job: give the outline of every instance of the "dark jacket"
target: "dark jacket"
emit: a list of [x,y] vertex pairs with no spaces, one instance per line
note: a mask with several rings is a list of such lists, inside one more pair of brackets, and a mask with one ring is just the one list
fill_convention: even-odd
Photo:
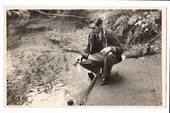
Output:
[[92,54],[100,52],[103,48],[102,43],[102,41],[100,37],[93,31],[89,33],[88,39],[88,43],[87,47],[84,51],[85,53]]
[[109,46],[121,47],[119,40],[116,35],[115,32],[110,29],[103,29],[101,33],[102,38],[102,42],[103,48]]
[[121,45],[115,34],[115,32],[110,29],[105,29],[103,28],[101,32],[98,34],[95,33],[95,31],[93,31],[89,34],[88,39],[88,44],[86,49],[85,49],[83,54],[81,55],[85,57],[83,58],[87,58],[88,56],[88,54],[92,54],[100,52],[103,48],[110,46],[113,46],[121,48]]

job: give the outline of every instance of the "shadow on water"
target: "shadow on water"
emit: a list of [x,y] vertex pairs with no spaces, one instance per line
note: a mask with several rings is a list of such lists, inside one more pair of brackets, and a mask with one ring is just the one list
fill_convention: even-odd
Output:
[[110,85],[114,85],[123,83],[125,80],[126,79],[122,76],[121,76],[119,72],[112,72],[111,77],[109,83]]

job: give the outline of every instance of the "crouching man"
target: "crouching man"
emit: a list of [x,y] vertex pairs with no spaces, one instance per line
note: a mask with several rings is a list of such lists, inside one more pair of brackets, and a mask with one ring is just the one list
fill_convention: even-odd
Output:
[[99,53],[91,54],[83,53],[81,57],[81,60],[80,65],[89,70],[92,71],[93,73],[88,73],[89,78],[92,80],[94,77],[93,72],[94,74],[95,73],[96,74],[100,72],[101,70],[101,85],[103,85],[107,84],[110,78],[112,66],[115,64],[116,64],[122,61],[122,57],[121,56],[123,52],[123,49],[121,47],[109,46],[102,49]]

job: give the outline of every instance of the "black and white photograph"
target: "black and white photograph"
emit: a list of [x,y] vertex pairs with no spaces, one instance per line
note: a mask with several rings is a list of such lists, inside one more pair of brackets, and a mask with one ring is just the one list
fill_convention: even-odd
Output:
[[6,35],[5,42],[6,46],[5,51],[5,102],[6,106],[27,106],[50,107],[83,106],[127,106],[160,107],[164,106],[166,102],[165,87],[166,82],[165,79],[165,72],[166,68],[165,64],[166,56],[166,7],[147,8],[143,7],[139,8],[130,7],[126,8],[122,7],[118,8],[82,8],[78,9],[58,8],[54,9],[42,8],[38,9],[26,8],[9,8],[5,8],[5,15]]

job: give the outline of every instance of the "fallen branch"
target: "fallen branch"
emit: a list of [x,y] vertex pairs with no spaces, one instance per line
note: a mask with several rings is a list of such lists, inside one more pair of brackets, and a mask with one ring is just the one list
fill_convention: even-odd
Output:
[[63,14],[59,15],[53,15],[53,18],[48,21],[52,21],[58,18],[59,17],[69,17],[81,19],[91,19],[89,17],[85,17],[73,15],[68,15]]
[[42,11],[38,10],[34,10],[34,12],[47,16],[51,16],[50,15],[49,13],[46,13]]
[[71,52],[79,54],[83,54],[82,53],[81,51],[68,48],[63,48],[62,50],[66,52]]
[[42,11],[38,10],[35,10],[35,12],[39,13],[46,16],[51,16],[53,18],[48,21],[50,21],[54,20],[58,17],[70,17],[82,19],[91,19],[89,17],[85,17],[73,15],[61,14],[52,14],[46,13]]

